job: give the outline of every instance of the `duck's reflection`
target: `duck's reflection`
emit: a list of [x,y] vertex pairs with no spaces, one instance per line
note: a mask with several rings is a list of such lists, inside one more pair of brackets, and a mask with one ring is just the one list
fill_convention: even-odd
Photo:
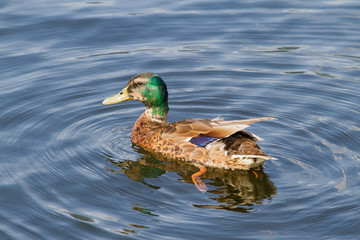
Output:
[[[246,212],[251,211],[253,204],[260,204],[266,199],[271,199],[276,192],[276,188],[262,168],[257,170],[252,170],[248,171],[242,170],[227,170],[215,168],[208,168],[208,170],[202,177],[208,186],[211,186],[207,192],[212,194],[209,199],[217,201],[219,205],[194,205],[195,207],[204,208],[212,208]],[[154,189],[158,189],[161,187],[152,185],[146,182],[146,178],[151,178],[158,177],[168,171],[172,172],[176,172],[182,177],[181,181],[186,182],[193,185],[191,175],[198,170],[196,167],[186,162],[166,159],[160,155],[156,155],[134,146],[134,150],[143,156],[136,161],[126,161],[118,162],[114,161],[112,157],[108,156],[107,160],[112,163],[113,168],[110,166],[107,170],[113,172],[122,172],[135,181],[140,182]],[[193,191],[196,191],[195,186]]]

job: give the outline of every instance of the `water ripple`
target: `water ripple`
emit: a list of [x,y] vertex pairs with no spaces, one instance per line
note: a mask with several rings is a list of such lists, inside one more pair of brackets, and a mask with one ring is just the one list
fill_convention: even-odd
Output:
[[[356,1],[321,1],[317,2],[289,1],[196,2],[192,1],[170,2],[133,2],[126,5],[114,1],[76,2],[66,0],[61,2],[41,1],[36,4],[5,1],[0,2],[1,65],[0,128],[1,143],[0,148],[1,166],[0,239],[77,239],[109,239],[186,238],[226,239],[243,238],[310,238],[353,239],[358,236],[360,154],[358,148],[360,142],[359,111],[359,20]],[[227,171],[210,168],[203,178],[210,190],[204,194],[197,192],[190,177],[198,169],[190,164],[165,159],[134,146],[129,138],[134,121],[144,111],[141,103],[129,102],[107,107],[100,105],[103,99],[119,91],[134,74],[147,71],[157,72],[168,83],[171,122],[186,118],[213,118],[220,115],[228,120],[267,116],[278,117],[278,121],[254,124],[248,129],[265,140],[259,143],[262,149],[279,160],[266,162],[262,171]]]

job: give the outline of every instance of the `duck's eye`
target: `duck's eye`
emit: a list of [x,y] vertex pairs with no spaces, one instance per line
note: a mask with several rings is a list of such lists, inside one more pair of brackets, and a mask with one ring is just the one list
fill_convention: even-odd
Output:
[[134,82],[131,86],[131,88],[135,89],[143,86],[145,84],[142,82]]

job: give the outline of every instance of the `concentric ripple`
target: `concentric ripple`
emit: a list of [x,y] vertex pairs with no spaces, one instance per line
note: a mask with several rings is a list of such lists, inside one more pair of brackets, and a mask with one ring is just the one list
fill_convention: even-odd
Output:
[[[0,134],[1,138],[0,151],[0,239],[256,239],[357,239],[359,234],[359,219],[360,129],[359,125],[360,59],[358,3],[354,1],[210,1],[147,2],[95,1],[86,2],[36,1],[0,1],[0,80]],[[140,102],[126,102],[110,106],[101,106],[103,99],[118,92],[134,74],[149,71],[160,74],[168,85],[170,111],[168,117],[170,122],[188,118],[212,118],[220,116],[228,120],[268,116],[275,117],[280,120],[253,124],[248,130],[265,139],[259,143],[264,152],[278,159],[266,162],[263,169],[252,171],[229,171],[209,168],[202,178],[209,188],[203,195],[194,186],[190,176],[199,169],[190,164],[164,158],[133,145],[129,137],[134,122],[144,109]]]

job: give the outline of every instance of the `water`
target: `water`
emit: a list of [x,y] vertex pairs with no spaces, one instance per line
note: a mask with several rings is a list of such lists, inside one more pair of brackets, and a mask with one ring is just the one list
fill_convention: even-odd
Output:
[[[82,1],[6,0],[0,2],[0,108],[0,157],[0,239],[307,239],[358,239],[360,220],[360,153],[359,100],[360,84],[360,5],[358,1],[214,1]],[[220,115],[228,120],[268,116],[277,117],[279,121],[256,123],[248,129],[263,138],[260,144],[263,151],[279,160],[265,162],[263,171],[228,171],[210,168],[203,178],[210,190],[203,195],[191,183],[191,175],[198,169],[186,163],[164,160],[132,145],[129,136],[133,124],[144,109],[139,102],[128,102],[112,106],[101,106],[101,100],[119,91],[134,74],[148,71],[158,73],[168,84],[170,110],[168,120],[175,121],[187,118],[213,118]]]

